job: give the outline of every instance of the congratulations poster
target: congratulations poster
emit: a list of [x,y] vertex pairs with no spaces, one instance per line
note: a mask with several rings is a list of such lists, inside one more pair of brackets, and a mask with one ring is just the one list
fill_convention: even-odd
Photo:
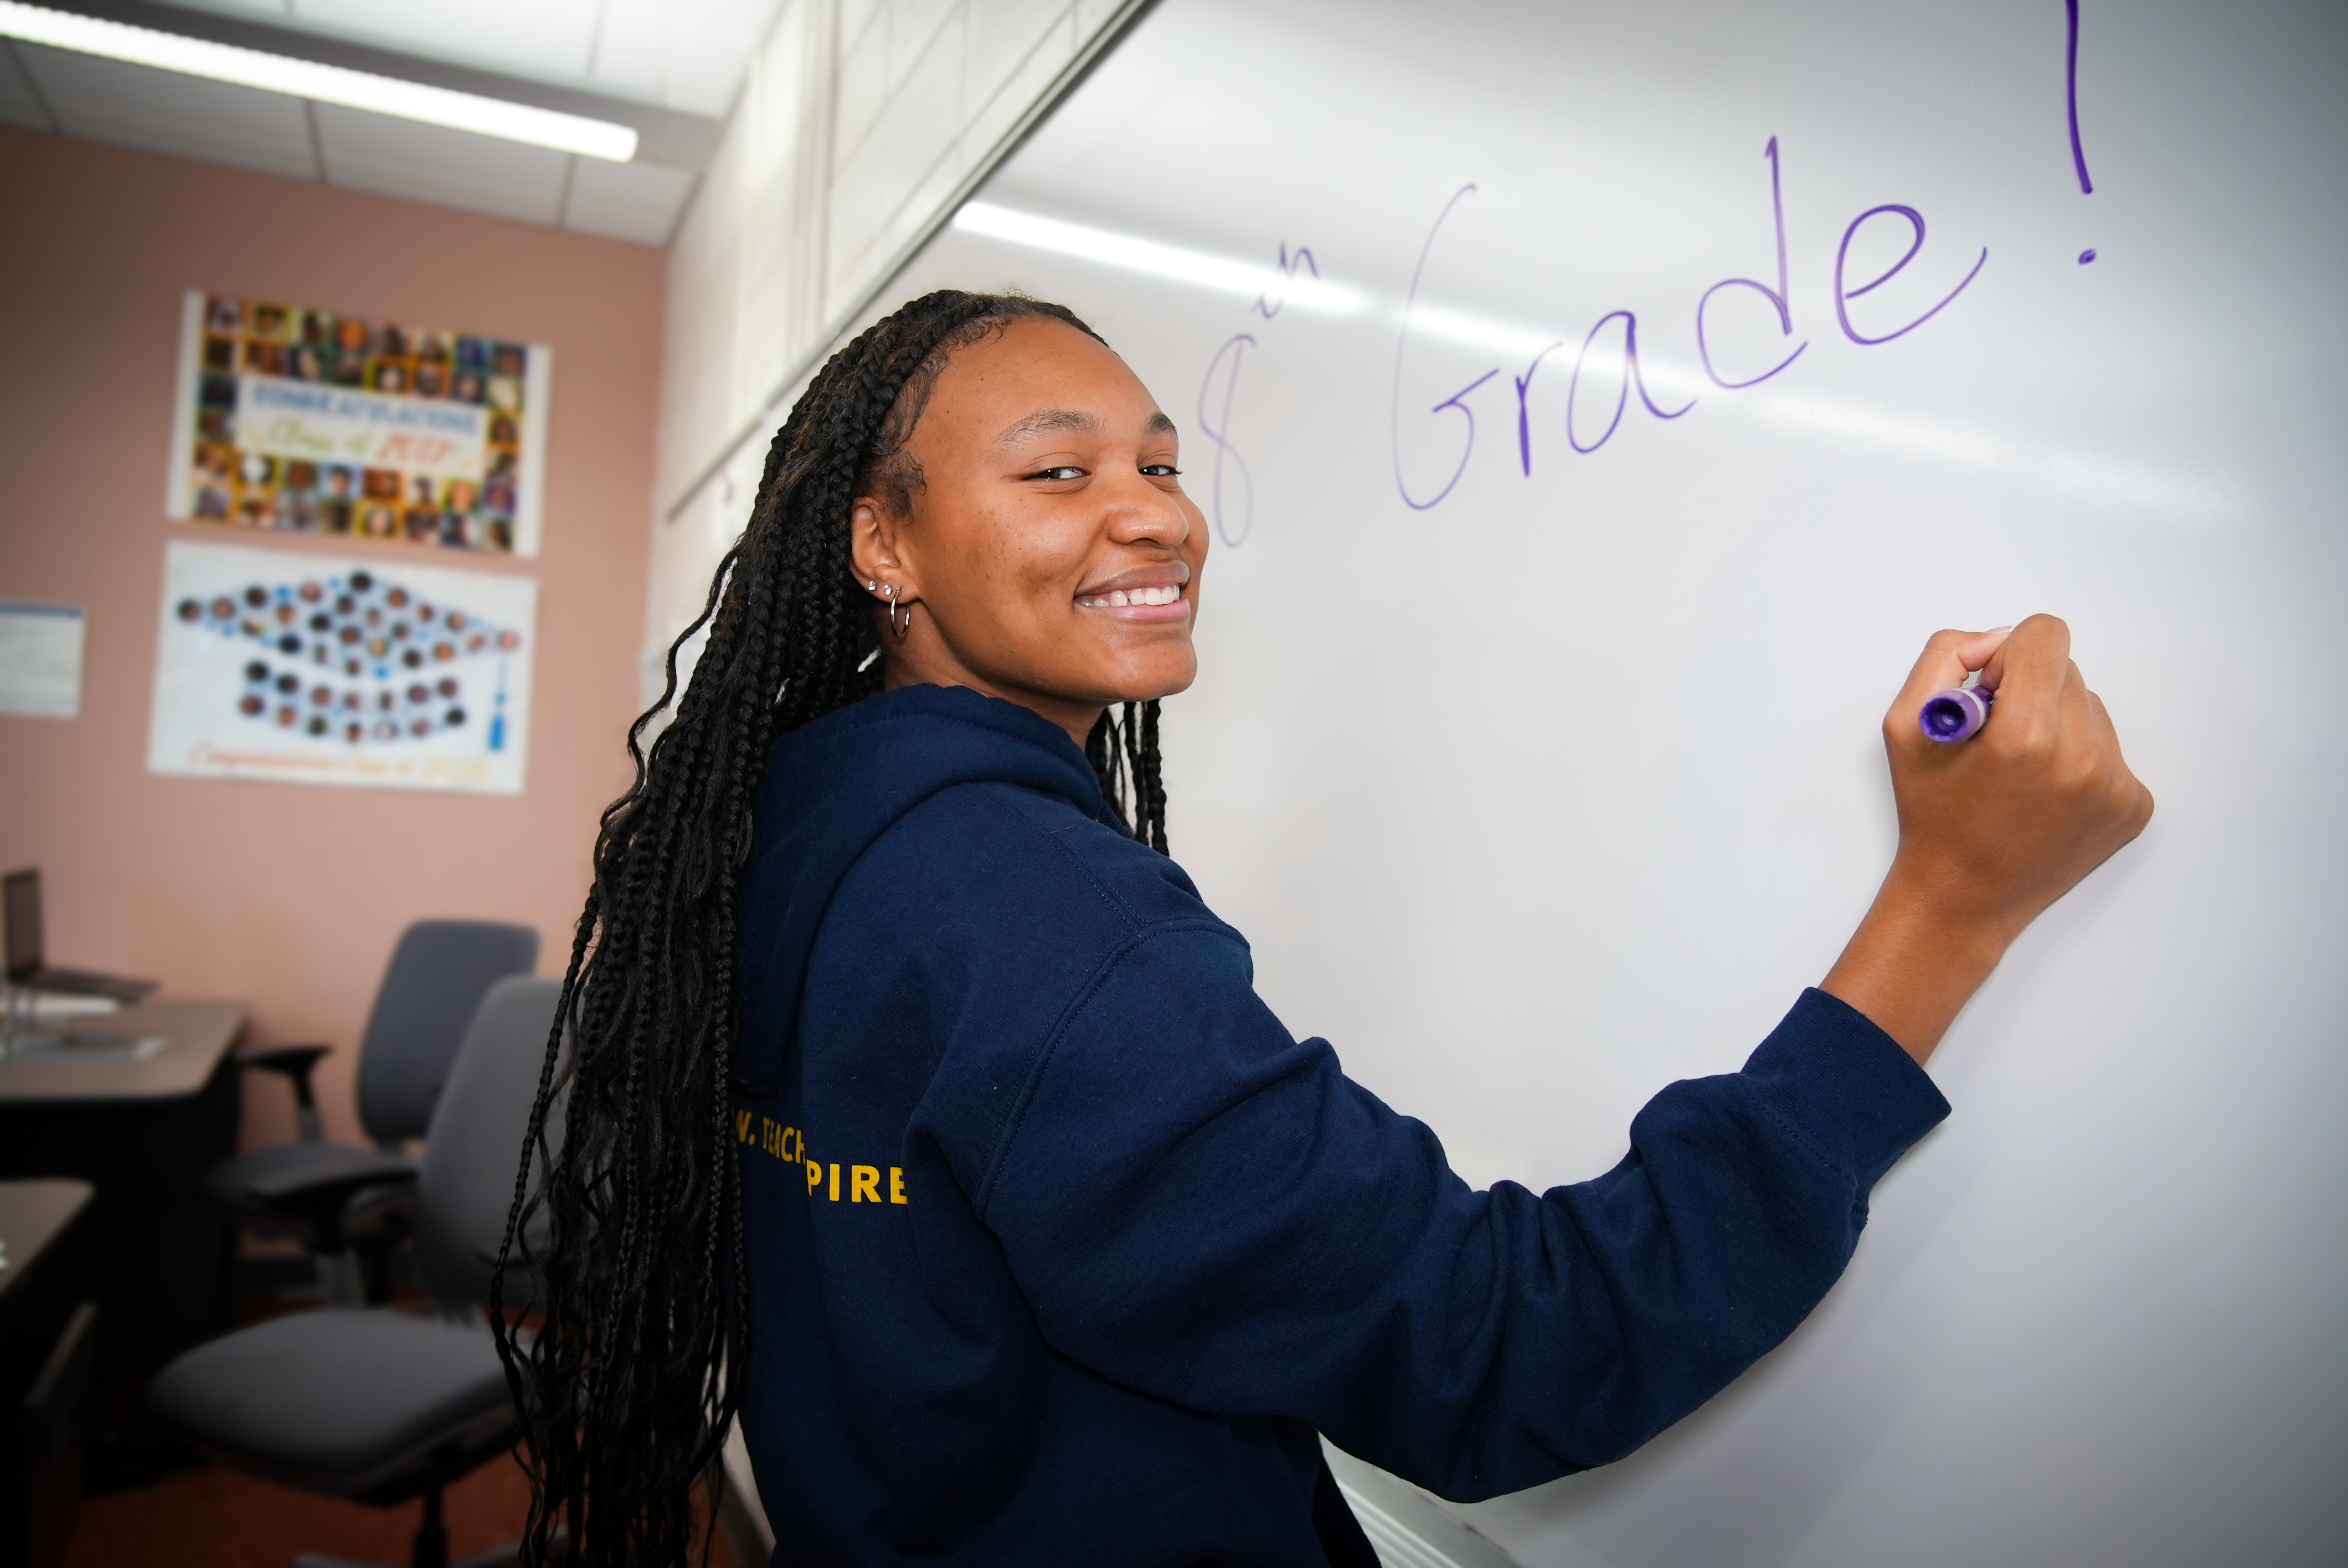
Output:
[[438,328],[377,321],[311,308],[190,292],[183,303],[180,384],[175,409],[168,515],[264,530],[355,537],[489,553],[530,556],[538,553],[551,350]]
[[512,794],[522,791],[535,633],[536,582],[524,577],[181,540],[168,544],[149,767],[159,774]]

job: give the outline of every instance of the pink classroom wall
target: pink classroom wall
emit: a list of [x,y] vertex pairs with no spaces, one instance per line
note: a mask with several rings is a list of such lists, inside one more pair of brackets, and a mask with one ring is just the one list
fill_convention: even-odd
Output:
[[[0,715],[0,865],[43,867],[52,961],[158,978],[170,996],[237,998],[250,1006],[249,1039],[335,1042],[320,1081],[331,1133],[355,1138],[354,1049],[395,937],[412,919],[446,916],[524,921],[542,933],[541,970],[559,970],[582,899],[597,814],[628,781],[622,737],[633,712],[648,550],[665,257],[643,247],[24,132],[0,129],[0,598],[82,606],[88,628],[81,715],[72,721]],[[534,705],[524,794],[494,797],[156,776],[145,768],[164,547],[180,538],[529,575],[541,584]],[[165,520],[163,500],[181,293],[191,287],[551,344],[554,354],[542,554],[508,561],[402,544],[314,539]],[[292,1115],[280,1082],[247,1086],[247,1142],[289,1137]]]

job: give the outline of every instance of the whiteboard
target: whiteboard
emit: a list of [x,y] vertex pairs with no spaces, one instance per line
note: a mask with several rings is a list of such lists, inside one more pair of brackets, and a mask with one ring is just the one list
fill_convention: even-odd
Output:
[[1019,287],[1071,303],[1126,355],[1183,428],[1186,480],[1220,536],[1204,576],[1199,683],[1165,707],[1172,844],[1210,904],[1252,939],[1261,990],[1297,1033],[1326,1035],[1353,1075],[1434,1128],[1470,1180],[1579,1181],[1615,1163],[1634,1110],[1673,1078],[1732,1070],[1838,952],[1890,858],[1894,825],[1875,723],[1927,633],[2058,611],[2160,807],[2147,835],[2038,922],[1961,1020],[1931,1067],[1957,1113],[1886,1180],[1850,1273],[1794,1340],[1701,1413],[1621,1465],[1458,1512],[1524,1563],[1636,1567],[2332,1563],[2348,1525],[2348,1264],[2343,740],[2325,703],[2348,655],[2343,604],[2348,26],[2336,5],[2087,5],[2072,78],[2062,2],[1612,5],[1382,0],[1165,0],[898,279],[883,308],[933,286]]

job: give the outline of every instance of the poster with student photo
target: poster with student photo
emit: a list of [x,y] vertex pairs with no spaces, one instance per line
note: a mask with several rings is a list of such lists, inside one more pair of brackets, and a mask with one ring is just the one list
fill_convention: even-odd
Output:
[[522,791],[530,706],[537,584],[530,579],[438,567],[180,540],[168,544],[148,766],[156,774],[510,794]]
[[551,349],[435,327],[378,321],[314,308],[190,291],[184,297],[167,507],[169,517],[256,529],[348,537],[492,554],[534,556],[539,548]]

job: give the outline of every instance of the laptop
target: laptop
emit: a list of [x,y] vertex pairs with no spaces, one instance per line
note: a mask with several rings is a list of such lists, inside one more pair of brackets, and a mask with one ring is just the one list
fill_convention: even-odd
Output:
[[59,993],[105,998],[125,1003],[137,1003],[157,989],[152,981],[48,967],[45,958],[40,874],[36,868],[9,873],[5,879],[5,937],[7,981],[15,986]]

